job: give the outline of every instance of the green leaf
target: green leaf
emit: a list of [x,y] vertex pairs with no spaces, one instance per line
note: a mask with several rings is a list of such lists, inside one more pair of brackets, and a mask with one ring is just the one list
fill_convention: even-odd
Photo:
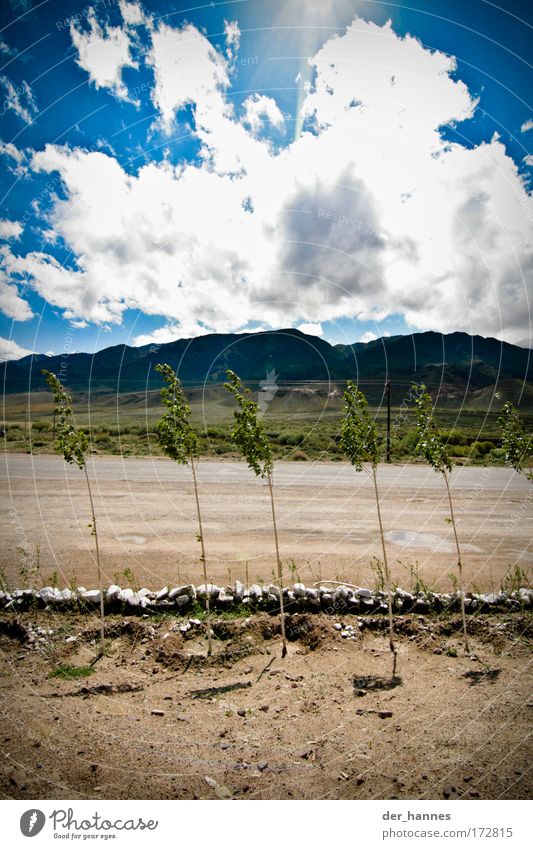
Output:
[[[519,412],[509,400],[504,404],[501,414],[498,419],[501,433],[501,446],[505,453],[505,460],[507,464],[518,472],[523,473],[525,464],[532,452],[532,437],[525,434]],[[530,480],[530,472],[526,475]]]
[[66,462],[71,463],[76,463],[80,469],[85,467],[86,460],[85,456],[88,446],[88,440],[86,434],[81,430],[76,428],[71,403],[71,398],[55,374],[42,368],[41,373],[45,376],[47,384],[54,396],[56,421],[56,447],[63,455]]
[[433,402],[424,384],[413,384],[412,391],[414,396],[417,419],[417,442],[414,449],[416,454],[423,457],[428,464],[436,471],[441,473],[450,472],[452,468],[451,460],[435,419]]
[[233,396],[236,400],[238,409],[234,412],[234,427],[231,437],[250,467],[257,476],[266,477],[272,473],[273,467],[273,455],[271,446],[263,423],[258,419],[259,405],[250,398],[250,390],[243,385],[239,377],[232,370],[226,370],[227,382],[223,385]]
[[353,381],[348,381],[346,390],[344,394],[345,406],[345,416],[341,428],[340,446],[357,471],[362,471],[364,461],[371,463],[375,468],[383,457],[383,440],[379,435],[376,423],[369,411],[366,397],[357,387]]
[[157,364],[154,369],[162,375],[166,385],[161,391],[161,398],[164,405],[168,408],[168,412],[162,417],[157,426],[157,434],[158,440],[164,452],[177,463],[186,464],[191,460],[199,456],[198,437],[189,422],[191,411],[187,399],[182,389],[181,382],[169,364]]

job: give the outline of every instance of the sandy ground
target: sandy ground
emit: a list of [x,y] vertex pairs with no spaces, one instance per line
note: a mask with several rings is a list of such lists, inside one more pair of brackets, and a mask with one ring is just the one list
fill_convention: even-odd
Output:
[[[157,589],[167,584],[201,581],[194,500],[190,471],[164,459],[103,458],[88,462],[94,490],[105,580],[126,585],[130,582],[119,574],[126,568],[132,570],[139,585]],[[2,462],[2,569],[11,584],[49,582],[54,571],[61,586],[73,580],[86,586],[96,586],[93,539],[87,526],[90,516],[84,473],[53,456],[3,455]],[[325,578],[338,578],[362,584],[375,584],[369,563],[380,551],[372,484],[366,473],[356,473],[345,463],[291,462],[276,465],[275,484],[282,556],[286,562],[293,559],[299,577],[307,583]],[[453,471],[452,479],[459,534],[463,546],[466,586],[486,591],[498,586],[509,566],[520,563],[524,569],[533,563],[531,532],[533,489],[524,477],[504,468],[460,467]],[[198,472],[210,577],[221,583],[242,579],[271,581],[274,562],[274,547],[267,487],[241,462],[201,462]],[[388,535],[392,577],[403,587],[410,588],[410,568],[418,564],[419,575],[434,589],[451,590],[449,574],[455,567],[455,554],[444,485],[441,476],[422,465],[393,465],[379,467],[383,516]],[[288,584],[296,579],[287,564],[284,576]]]
[[[348,617],[357,635],[353,641],[342,640],[327,616],[291,617],[289,655],[280,659],[279,619],[262,614],[247,621],[219,622],[213,662],[205,664],[206,634],[200,625],[185,641],[173,627],[175,620],[107,618],[109,654],[97,663],[92,677],[65,680],[49,676],[59,663],[86,664],[95,657],[97,626],[95,618],[43,612],[3,616],[0,622],[0,729],[3,753],[0,769],[0,793],[3,798],[113,798],[358,799],[529,798],[533,789],[531,765],[531,615],[515,614],[499,618],[481,615],[468,621],[477,660],[466,657],[461,649],[459,620],[398,616],[398,680],[391,681],[391,656],[382,632],[365,627],[360,633],[356,617]],[[34,627],[46,628],[47,636],[27,641]],[[223,692],[194,693],[212,687],[234,687]]]

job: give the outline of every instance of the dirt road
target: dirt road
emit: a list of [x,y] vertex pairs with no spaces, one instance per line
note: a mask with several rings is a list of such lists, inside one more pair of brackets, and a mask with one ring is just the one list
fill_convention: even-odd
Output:
[[[131,569],[138,583],[156,589],[168,583],[201,580],[193,495],[190,471],[164,459],[103,458],[91,460],[88,467],[93,484],[106,580],[128,585],[122,570]],[[333,577],[373,586],[372,558],[381,556],[371,480],[364,472],[357,474],[345,463],[277,463],[275,481],[281,547],[287,584],[298,577],[307,582]],[[83,473],[54,456],[5,455],[1,461],[3,523],[0,538],[3,554],[2,568],[10,582],[20,584],[33,569],[47,582],[55,571],[61,586],[72,578],[88,587],[96,585],[93,540],[88,526],[90,515]],[[531,528],[533,489],[524,477],[504,468],[460,467],[453,471],[452,480],[460,539],[463,545],[466,584],[486,590],[498,585],[510,566],[519,563],[525,569],[533,563]],[[275,560],[267,487],[241,462],[202,462],[199,468],[200,494],[204,515],[204,531],[210,575],[220,583],[238,578],[270,581]],[[415,566],[424,582],[437,589],[449,590],[456,559],[443,479],[423,465],[380,466],[379,477],[393,579],[408,589]]]

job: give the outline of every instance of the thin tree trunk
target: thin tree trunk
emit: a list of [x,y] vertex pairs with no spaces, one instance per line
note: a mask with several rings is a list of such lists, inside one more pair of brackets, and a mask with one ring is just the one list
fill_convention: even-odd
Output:
[[282,647],[282,658],[286,657],[287,651],[284,615],[283,588],[282,568],[280,555],[275,512],[272,477],[268,473],[268,483],[271,501],[272,515],[275,543],[277,563],[279,588],[280,594],[280,611],[281,625]]
[[96,556],[97,562],[98,580],[100,595],[101,638],[101,655],[103,656],[105,652],[104,610],[103,585],[102,580],[100,558],[96,519],[92,494],[86,463],[83,464],[88,490],[92,516],[92,524],[95,540]]
[[452,500],[447,471],[445,469],[443,473],[446,485],[452,524],[457,552],[459,576],[459,586],[461,601],[461,610],[465,647],[467,653],[470,653],[470,648],[467,630],[464,596],[462,562],[459,542],[457,533]]
[[377,481],[377,468],[373,464],[372,470],[378,519],[384,563],[385,576],[387,588],[388,602],[389,630],[389,643],[391,652],[394,654],[394,668],[396,661],[396,652],[394,644],[393,616],[392,609],[392,599],[390,575],[389,569],[382,521],[378,488]]
[[195,459],[191,456],[190,463],[193,477],[196,506],[200,540],[201,546],[201,557],[203,568],[204,581],[206,589],[206,618],[208,637],[208,656],[212,655],[212,640],[210,610],[210,603],[208,587],[206,560],[201,513],[199,498],[198,493],[198,489],[195,466]]

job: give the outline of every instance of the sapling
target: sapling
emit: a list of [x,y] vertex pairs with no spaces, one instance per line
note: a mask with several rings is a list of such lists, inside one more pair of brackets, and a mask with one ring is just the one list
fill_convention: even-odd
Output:
[[206,556],[196,470],[199,458],[199,444],[198,437],[190,423],[191,410],[179,379],[169,364],[157,364],[154,369],[161,374],[166,384],[161,391],[161,399],[169,412],[164,415],[157,425],[157,434],[158,440],[165,453],[177,463],[190,466],[193,480],[198,527],[197,539],[201,547],[201,560],[206,591],[206,623],[208,639],[208,657],[212,652],[212,641],[209,591]]
[[[379,435],[376,423],[370,414],[367,399],[354,382],[350,380],[344,393],[345,407],[345,414],[341,429],[340,446],[357,472],[364,471],[369,474],[373,483],[383,557],[384,572],[388,603],[389,633],[389,645],[394,657],[393,675],[396,667],[396,651],[394,643],[394,633],[392,607],[392,597],[391,584],[381,511],[377,475],[378,466],[383,457],[384,451],[384,441]],[[370,471],[365,467],[364,463],[370,464]]]
[[258,417],[260,409],[258,404],[250,398],[250,390],[243,385],[239,377],[232,370],[226,370],[227,382],[223,385],[233,395],[239,408],[234,412],[235,425],[231,435],[233,440],[256,475],[267,480],[270,498],[277,564],[280,599],[280,608],[282,647],[282,659],[287,653],[284,614],[282,565],[279,548],[273,485],[273,471],[274,465],[272,448],[263,423]]
[[86,454],[88,446],[88,440],[86,434],[80,429],[76,427],[72,406],[71,398],[56,375],[43,368],[41,372],[45,377],[46,382],[54,396],[56,425],[55,430],[56,436],[55,447],[63,454],[64,460],[68,463],[76,464],[84,473],[88,491],[92,521],[89,526],[94,537],[97,566],[100,601],[101,647],[101,656],[105,654],[104,609],[104,598],[101,567],[97,525],[91,486],[86,463]]
[[433,402],[424,384],[412,386],[415,403],[417,419],[417,441],[415,447],[415,452],[424,458],[427,463],[437,472],[443,475],[450,509],[450,517],[446,520],[452,525],[457,555],[460,600],[465,649],[469,655],[470,648],[467,630],[464,595],[462,558],[456,524],[450,485],[450,477],[453,465],[435,418]]
[[501,444],[505,454],[505,462],[517,472],[525,474],[528,480],[533,481],[533,472],[532,465],[533,461],[532,440],[525,433],[518,409],[508,400],[504,405],[498,420],[501,433]]

